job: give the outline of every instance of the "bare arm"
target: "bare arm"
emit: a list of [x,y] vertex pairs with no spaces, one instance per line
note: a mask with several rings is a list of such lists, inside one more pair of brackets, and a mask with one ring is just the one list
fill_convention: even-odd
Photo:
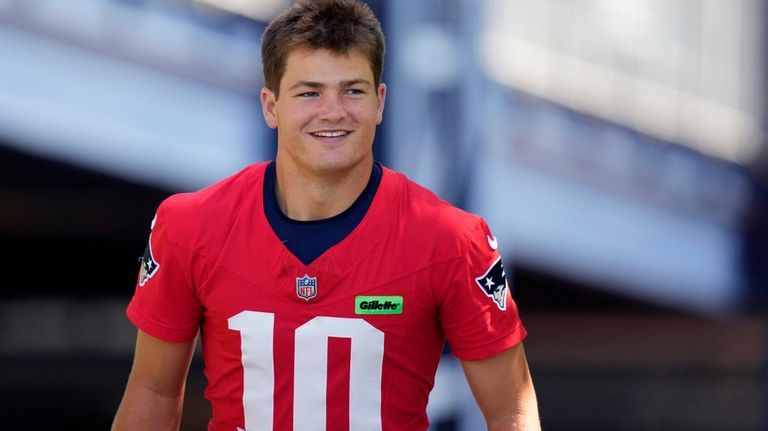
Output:
[[490,358],[474,361],[462,361],[464,372],[476,401],[485,418],[489,431],[540,431],[540,424],[536,396],[527,363],[522,343]]
[[139,329],[137,338],[134,361],[123,398],[115,417],[111,431],[128,431],[132,430],[161,431],[178,430],[184,394],[185,382],[194,348],[195,341],[177,343],[167,342],[151,336]]

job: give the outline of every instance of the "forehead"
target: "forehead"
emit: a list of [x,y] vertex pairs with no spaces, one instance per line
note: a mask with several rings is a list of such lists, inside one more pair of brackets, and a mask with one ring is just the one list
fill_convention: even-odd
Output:
[[357,49],[352,49],[345,53],[336,53],[326,49],[298,48],[290,51],[286,59],[286,64],[283,76],[281,80],[281,86],[290,85],[299,81],[307,81],[329,83],[357,80],[364,80],[373,84],[373,72],[367,57],[363,52]]

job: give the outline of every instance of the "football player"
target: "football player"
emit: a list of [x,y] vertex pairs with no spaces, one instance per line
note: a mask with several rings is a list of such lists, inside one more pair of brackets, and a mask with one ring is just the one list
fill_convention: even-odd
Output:
[[134,364],[112,430],[178,430],[186,376],[199,332],[207,380],[205,396],[212,404],[211,431],[427,430],[426,406],[446,338],[463,369],[490,430],[538,430],[539,423],[536,399],[522,344],[526,334],[508,286],[496,239],[481,217],[458,210],[412,181],[374,161],[372,149],[376,127],[381,122],[387,87],[381,82],[385,40],[378,21],[368,7],[353,0],[301,0],[270,23],[261,42],[265,84],[260,96],[267,125],[278,130],[276,160],[251,165],[233,176],[197,192],[171,196],[159,206],[127,316],[138,328]]

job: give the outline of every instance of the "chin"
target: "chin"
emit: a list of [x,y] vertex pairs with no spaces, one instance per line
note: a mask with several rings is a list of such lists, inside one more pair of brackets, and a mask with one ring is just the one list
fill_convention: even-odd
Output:
[[347,158],[342,159],[326,158],[327,159],[316,160],[310,164],[315,172],[326,174],[339,174],[352,169],[365,159],[358,159],[354,160]]

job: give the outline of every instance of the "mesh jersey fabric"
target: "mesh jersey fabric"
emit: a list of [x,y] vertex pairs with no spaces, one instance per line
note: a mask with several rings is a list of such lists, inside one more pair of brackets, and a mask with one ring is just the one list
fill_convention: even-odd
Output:
[[[197,192],[171,196],[158,207],[147,250],[154,265],[149,273],[143,270],[127,310],[128,318],[144,332],[167,341],[190,341],[200,332],[207,385],[204,396],[213,404],[209,430],[427,430],[426,405],[446,337],[455,356],[467,360],[487,358],[521,342],[526,333],[508,289],[504,289],[503,306],[482,285],[491,282],[501,262],[490,231],[482,218],[453,207],[399,173],[384,167],[379,188],[367,213],[349,235],[306,266],[285,248],[265,220],[262,194],[266,162],[252,165],[231,177]],[[388,314],[366,314],[359,302],[383,304],[391,297],[401,307]]]

